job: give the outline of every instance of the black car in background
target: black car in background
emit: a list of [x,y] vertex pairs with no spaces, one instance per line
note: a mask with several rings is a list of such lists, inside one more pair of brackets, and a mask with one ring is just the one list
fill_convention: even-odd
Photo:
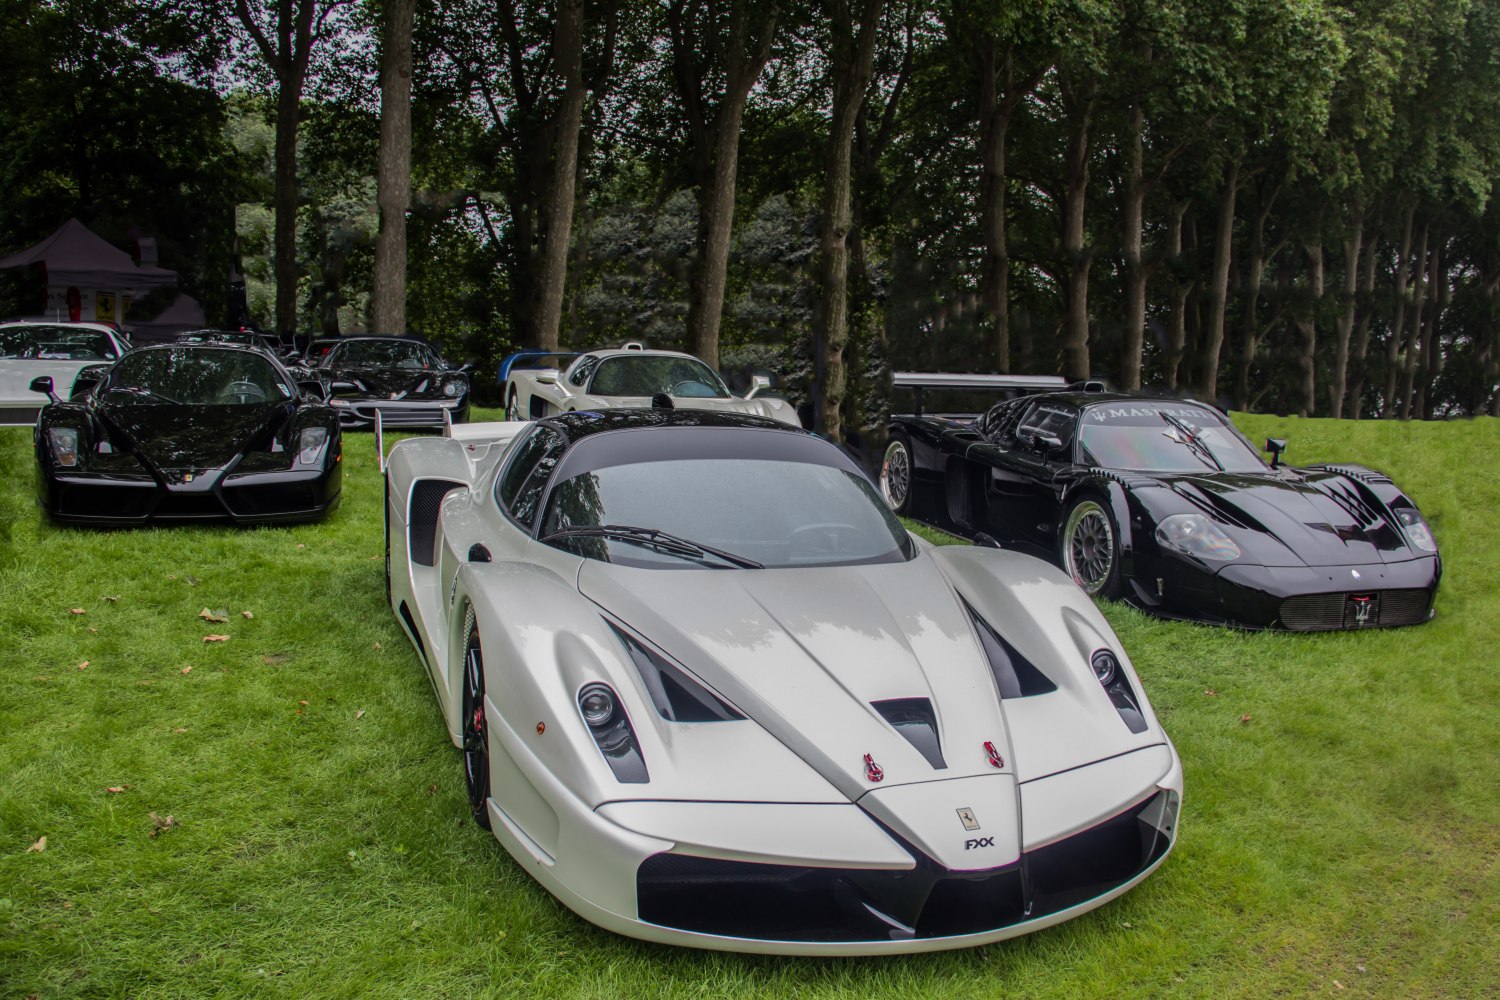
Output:
[[[1106,393],[1099,384],[1045,386],[1035,379],[972,376],[1015,394],[974,417],[895,415],[880,474],[881,491],[892,509],[971,537],[983,536],[1059,563],[1088,593],[1120,598],[1155,614],[1250,627],[1321,630],[1416,624],[1429,619],[1442,568],[1434,537],[1415,502],[1387,477],[1364,467],[1332,464],[1293,469],[1279,463],[1286,442],[1269,440],[1270,466],[1218,409],[1192,400]],[[944,376],[896,375],[897,385],[945,387]]]
[[40,503],[56,521],[121,527],[155,521],[215,520],[251,523],[316,521],[335,509],[341,497],[342,439],[337,413],[325,402],[318,382],[299,382],[275,356],[256,348],[221,344],[174,344],[137,349],[113,364],[93,366],[79,373],[72,400],[59,399],[49,377],[37,378],[31,387],[51,399],[41,410],[34,436]]
[[316,364],[316,374],[330,384],[330,403],[338,412],[341,424],[347,428],[371,427],[378,411],[384,426],[411,426],[442,427],[446,422],[457,423],[467,421],[470,404],[470,365],[454,366],[445,361],[431,344],[414,336],[370,336],[342,337],[318,358],[307,358],[307,364]]

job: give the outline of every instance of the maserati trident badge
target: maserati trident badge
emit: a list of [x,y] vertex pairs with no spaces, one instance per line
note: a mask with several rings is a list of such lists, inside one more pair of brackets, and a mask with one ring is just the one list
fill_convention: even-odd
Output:
[[980,825],[972,809],[967,807],[957,809],[957,813],[963,825],[965,830],[971,831],[980,829]]

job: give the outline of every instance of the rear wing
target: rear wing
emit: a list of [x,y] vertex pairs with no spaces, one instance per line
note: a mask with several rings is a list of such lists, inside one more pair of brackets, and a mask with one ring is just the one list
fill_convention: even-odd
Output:
[[894,372],[892,378],[893,388],[910,388],[914,393],[914,417],[923,415],[924,389],[988,390],[1018,392],[1040,392],[1074,390],[1099,392],[1105,389],[1102,381],[1071,382],[1061,376],[952,373]]

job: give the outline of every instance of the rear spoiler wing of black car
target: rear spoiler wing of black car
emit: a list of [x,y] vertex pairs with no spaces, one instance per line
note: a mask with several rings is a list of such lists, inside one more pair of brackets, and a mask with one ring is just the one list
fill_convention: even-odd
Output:
[[895,372],[892,377],[893,388],[910,388],[914,396],[914,416],[921,416],[923,411],[923,390],[930,389],[999,390],[1026,392],[1041,392],[1069,390],[1092,391],[1104,391],[1104,382],[1097,380],[1072,382],[1060,376],[951,373]]

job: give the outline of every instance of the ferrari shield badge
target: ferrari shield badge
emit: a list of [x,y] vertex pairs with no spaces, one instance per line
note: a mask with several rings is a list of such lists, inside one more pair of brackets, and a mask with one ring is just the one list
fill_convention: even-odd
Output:
[[968,807],[964,807],[956,810],[965,830],[971,831],[980,829],[980,825],[972,809]]

